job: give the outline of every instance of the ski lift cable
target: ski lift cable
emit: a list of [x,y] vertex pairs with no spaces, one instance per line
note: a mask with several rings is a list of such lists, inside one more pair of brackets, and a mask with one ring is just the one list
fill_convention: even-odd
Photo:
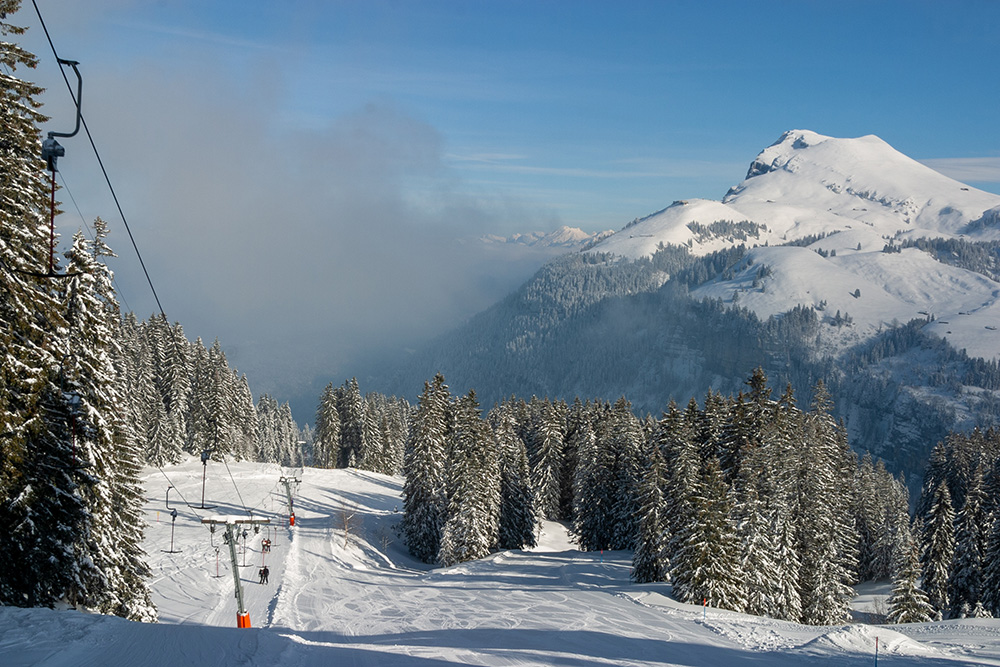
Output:
[[244,512],[250,515],[250,512],[247,508],[244,502],[238,486],[234,477],[232,474],[225,456],[223,456],[222,460],[228,472],[235,489],[238,497],[243,508]]
[[279,484],[275,483],[267,493],[263,496],[261,500],[248,510],[253,513],[258,508],[263,508],[264,504],[272,495],[276,490]]
[[[91,240],[96,240],[96,235],[89,224],[86,220],[69,187],[66,182],[64,173],[61,171],[58,172],[63,189],[65,189],[71,200],[84,226],[88,233]],[[119,298],[124,305],[126,310],[132,311],[118,284],[116,278],[112,273],[112,280]]]
[[168,483],[175,491],[180,498],[182,503],[188,507],[195,515],[199,522],[205,517],[198,513],[193,505],[186,500],[178,487],[170,479],[161,466],[157,466],[157,469]]
[[[79,118],[90,143],[121,218],[155,300],[161,315],[166,318],[165,313],[145,264],[111,181],[85,119],[80,112]],[[36,0],[32,0],[33,5],[54,56],[72,99],[77,102],[76,95],[63,67],[52,39],[42,16]]]

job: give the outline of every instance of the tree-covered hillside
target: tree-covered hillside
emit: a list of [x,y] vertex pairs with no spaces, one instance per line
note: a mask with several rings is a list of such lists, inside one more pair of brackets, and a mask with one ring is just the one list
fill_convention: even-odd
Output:
[[[704,395],[709,389],[730,394],[741,390],[746,369],[760,365],[777,385],[810,386],[824,379],[837,406],[837,417],[844,420],[853,446],[886,459],[891,469],[919,478],[931,447],[950,430],[995,423],[1000,410],[995,392],[1000,385],[997,363],[972,358],[922,329],[929,319],[887,325],[876,335],[836,349],[826,342],[850,336],[853,326],[851,313],[804,305],[764,319],[734,301],[691,297],[697,287],[732,278],[735,267],[746,260],[747,250],[740,245],[700,257],[695,257],[683,247],[663,246],[651,257],[631,260],[598,253],[577,253],[551,262],[513,294],[432,345],[393,365],[372,381],[377,388],[401,395],[413,395],[422,379],[440,370],[460,392],[474,387],[484,406],[512,394],[556,397],[628,395],[637,411],[659,416],[670,399]],[[769,276],[770,266],[757,265],[758,282]],[[992,247],[979,254],[991,257]],[[978,257],[972,248],[963,255]]]

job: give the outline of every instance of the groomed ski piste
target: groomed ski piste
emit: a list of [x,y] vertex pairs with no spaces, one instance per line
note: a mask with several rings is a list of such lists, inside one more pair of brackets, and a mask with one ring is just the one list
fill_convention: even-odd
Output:
[[[450,665],[646,665],[695,667],[721,665],[872,665],[876,660],[883,665],[1000,665],[1000,619],[958,620],[912,625],[872,625],[862,622],[878,611],[888,586],[865,586],[856,603],[856,623],[840,626],[812,627],[672,601],[669,584],[635,584],[630,581],[631,552],[579,552],[561,524],[546,523],[536,550],[498,552],[485,559],[448,568],[435,568],[411,559],[395,529],[402,515],[402,479],[353,470],[285,469],[271,464],[192,461],[145,473],[147,533],[146,546],[160,623],[144,624],[70,610],[0,608],[0,665],[84,666],[89,665],[400,665],[423,667]],[[251,628],[237,629],[237,604],[228,547],[222,542],[222,526],[212,535],[202,518],[248,515],[272,521],[258,533],[249,528],[245,556],[240,542],[237,557]],[[295,526],[288,526],[286,493],[280,477],[293,478]],[[269,584],[258,583],[262,563],[270,569]],[[174,524],[165,503],[170,485],[170,506],[179,510]],[[271,553],[262,553],[262,540],[271,537]],[[201,509],[204,478],[206,509]]]

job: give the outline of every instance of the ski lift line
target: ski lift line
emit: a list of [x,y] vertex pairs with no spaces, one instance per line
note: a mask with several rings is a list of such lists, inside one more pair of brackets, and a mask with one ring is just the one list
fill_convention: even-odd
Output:
[[[58,172],[62,186],[66,191],[70,198],[80,218],[92,241],[96,240],[96,236],[83,214],[72,193],[65,179],[63,171]],[[112,280],[119,298],[128,312],[132,310],[118,284],[116,277],[112,273]]]
[[200,522],[204,517],[196,511],[196,508],[188,502],[179,489],[170,479],[165,472],[162,467],[157,466],[157,469],[168,483],[175,491],[181,499],[182,503],[188,507],[195,515]]
[[[128,235],[162,317],[167,318],[141,254],[104,164],[85,119],[80,111],[79,118],[94,152]],[[32,0],[33,5],[54,56],[72,99],[77,103],[76,95],[63,67],[49,32],[42,16],[36,0]]]
[[227,462],[226,457],[223,456],[222,459],[236,491],[241,504],[244,510],[249,516],[251,513],[247,508],[243,500],[241,495],[237,484],[232,474]]

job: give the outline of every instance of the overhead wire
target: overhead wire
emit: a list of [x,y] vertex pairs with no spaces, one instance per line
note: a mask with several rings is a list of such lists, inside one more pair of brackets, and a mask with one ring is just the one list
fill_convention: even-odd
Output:
[[222,460],[225,466],[236,491],[242,507],[245,513],[250,514],[244,502],[238,486],[232,473],[229,467],[225,457],[223,455]]
[[[161,315],[166,319],[165,313],[135,239],[97,147],[96,143],[81,112],[80,116],[81,122],[92,148],[126,230]],[[76,96],[66,73],[59,61],[59,57],[53,41],[42,16],[36,0],[32,0],[32,3],[63,78],[73,101],[77,103]]]
[[[62,186],[66,191],[70,198],[83,224],[90,236],[91,240],[96,241],[96,235],[84,216],[71,191],[66,181],[64,173],[58,172]],[[119,298],[124,305],[127,311],[132,311],[117,281],[117,279],[112,273],[112,280]]]
[[186,505],[189,509],[193,511],[199,521],[204,517],[196,511],[197,508],[186,500],[180,490],[170,479],[162,467],[157,466],[157,468],[161,474],[167,481],[170,486],[176,491],[178,496],[181,498],[181,502]]
[[[80,111],[80,119],[93,151],[128,235],[161,316],[166,320],[166,315],[127,219],[96,144],[85,118]],[[36,0],[31,0],[35,11],[68,90],[72,100],[78,104],[73,88],[60,62],[59,56],[38,5]],[[223,460],[245,513],[250,514],[243,499],[238,486],[224,457]],[[185,500],[179,490],[169,479],[162,467],[157,466],[158,470],[168,482],[177,492],[184,504],[193,510],[193,506]],[[82,219],[84,217],[67,186],[67,190]],[[65,188],[65,178],[61,176]],[[84,218],[84,224],[89,228]],[[201,517],[196,511],[196,516]]]

